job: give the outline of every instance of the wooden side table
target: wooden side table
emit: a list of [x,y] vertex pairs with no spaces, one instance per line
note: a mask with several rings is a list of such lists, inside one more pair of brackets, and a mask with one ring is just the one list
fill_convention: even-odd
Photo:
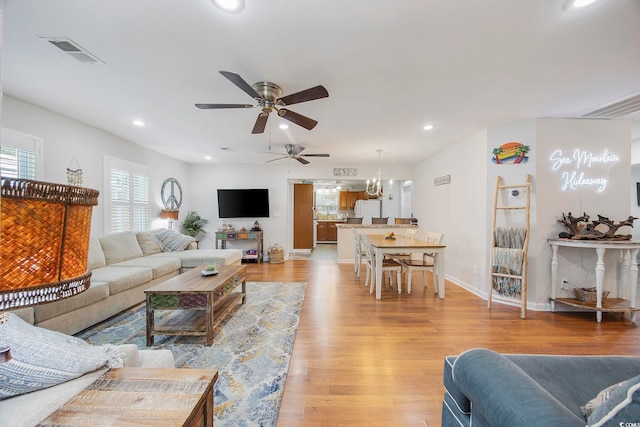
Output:
[[[557,239],[548,239],[552,249],[551,274],[551,310],[555,312],[555,302],[561,303],[579,308],[596,311],[596,321],[601,322],[603,312],[630,312],[631,322],[635,322],[635,312],[640,310],[636,303],[636,294],[638,278],[638,265],[637,256],[640,249],[640,241],[624,240],[617,241]],[[597,297],[595,304],[578,300],[574,298],[557,298],[558,280],[558,247],[581,248],[592,249],[596,251],[597,259],[595,270]],[[629,288],[629,300],[618,298],[608,298],[605,303],[602,300],[605,270],[604,256],[606,250],[618,250],[622,252],[620,259],[622,263],[622,277],[618,279],[618,293],[622,293],[623,286]]]
[[214,392],[213,388],[219,373],[213,370],[191,369],[124,368],[110,370],[70,400],[38,425],[44,427],[63,426],[152,426],[213,427]]

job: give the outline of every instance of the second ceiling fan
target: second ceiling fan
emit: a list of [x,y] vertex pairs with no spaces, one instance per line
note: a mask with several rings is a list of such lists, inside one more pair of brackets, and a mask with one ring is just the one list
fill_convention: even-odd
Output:
[[304,102],[328,97],[329,95],[326,89],[320,85],[282,97],[282,91],[281,87],[274,83],[264,81],[250,85],[239,75],[235,73],[226,71],[220,71],[221,74],[250,96],[257,101],[258,105],[246,104],[195,104],[196,108],[205,109],[252,108],[258,106],[262,109],[257,118],[251,134],[259,134],[264,132],[269,114],[274,111],[281,117],[309,130],[313,129],[317,125],[317,121],[305,116],[285,108],[276,108],[280,107]]
[[262,152],[268,154],[275,154],[283,156],[267,161],[267,163],[279,160],[288,158],[292,158],[305,165],[310,163],[303,157],[330,157],[330,154],[299,154],[306,148],[298,144],[285,144],[286,155],[285,153]]

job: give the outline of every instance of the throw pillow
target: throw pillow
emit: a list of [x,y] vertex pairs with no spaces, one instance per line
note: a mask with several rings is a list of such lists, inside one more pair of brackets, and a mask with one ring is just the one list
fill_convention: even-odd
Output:
[[586,419],[591,415],[593,411],[608,399],[609,399],[611,393],[624,384],[624,382],[621,382],[610,386],[599,392],[597,396],[589,401],[586,405],[580,408]]
[[7,362],[0,364],[0,400],[14,396],[49,387],[74,379],[104,366],[113,367],[121,367],[123,362],[120,350],[115,346],[110,345],[102,346],[93,346],[78,338],[42,328],[29,324],[13,313],[9,313],[7,322],[0,326],[10,349],[12,359]]
[[640,422],[640,376],[637,376],[624,382],[618,387],[610,393],[609,398],[604,401],[601,405],[594,409],[592,413],[587,420],[587,425],[591,427],[616,426],[622,425],[631,422]]
[[156,240],[156,234],[164,230],[158,229],[160,230],[153,230],[146,232],[140,232],[136,233],[136,237],[144,256],[147,256],[162,252],[162,248],[161,248]]
[[196,240],[189,236],[180,233],[170,229],[166,229],[156,234],[156,240],[164,252],[171,252],[182,251],[190,245],[190,243]]

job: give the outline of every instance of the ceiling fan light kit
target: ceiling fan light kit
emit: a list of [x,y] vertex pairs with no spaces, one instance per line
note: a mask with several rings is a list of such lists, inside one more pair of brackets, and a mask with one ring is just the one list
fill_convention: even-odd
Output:
[[318,123],[317,121],[288,109],[283,108],[277,109],[280,107],[304,102],[329,97],[328,91],[324,87],[320,85],[282,97],[282,88],[275,83],[264,81],[250,85],[239,75],[235,73],[226,71],[219,71],[222,75],[250,96],[258,103],[257,105],[245,104],[194,104],[197,108],[204,109],[252,108],[258,106],[263,110],[259,114],[252,130],[252,134],[260,134],[264,132],[269,114],[275,110],[279,116],[308,130],[313,129]]

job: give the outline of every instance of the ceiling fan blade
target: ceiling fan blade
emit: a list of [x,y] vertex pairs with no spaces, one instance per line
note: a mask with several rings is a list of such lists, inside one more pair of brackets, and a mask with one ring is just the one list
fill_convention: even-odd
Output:
[[287,109],[281,109],[277,111],[279,116],[307,129],[311,130],[319,123],[312,119]]
[[279,102],[283,105],[290,105],[294,104],[313,100],[327,97],[329,96],[328,91],[321,84],[312,88],[307,89],[293,94],[288,95],[279,99]]
[[294,156],[295,159],[302,164],[305,165],[305,164],[309,164],[310,162],[300,157]]
[[303,154],[300,156],[309,157],[330,157],[330,155],[328,154]]
[[266,154],[277,155],[281,156],[285,154],[283,153],[278,153],[271,151],[258,151],[258,153]]
[[195,104],[196,107],[200,109],[218,109],[239,108],[253,108],[254,106],[255,105],[247,104]]
[[220,75],[221,74],[250,96],[255,99],[259,100],[263,98],[254,90],[252,86],[247,83],[241,76],[235,73],[226,71],[220,71]]
[[289,156],[283,156],[285,157],[281,157],[274,159],[266,161],[266,163],[272,162],[278,160],[289,158]]
[[264,132],[266,125],[268,117],[267,113],[261,112],[258,116],[253,128],[252,133],[253,134],[259,134]]

